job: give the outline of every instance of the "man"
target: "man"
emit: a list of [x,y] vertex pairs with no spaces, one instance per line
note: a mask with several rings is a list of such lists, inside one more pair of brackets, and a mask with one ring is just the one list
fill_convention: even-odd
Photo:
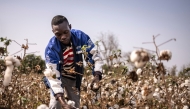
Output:
[[[51,91],[49,108],[52,109],[61,109],[61,107],[65,108],[66,109],[71,109],[73,108],[65,103],[64,94],[67,93],[68,97],[68,99],[74,101],[75,103],[75,107],[79,109],[80,103],[80,89],[83,71],[84,71],[83,66],[80,66],[76,63],[83,62],[83,60],[81,48],[85,45],[87,46],[86,52],[88,53],[87,60],[85,61],[87,61],[94,65],[92,69],[93,71],[94,78],[91,84],[91,86],[96,82],[97,82],[101,79],[102,63],[101,59],[99,55],[95,49],[95,44],[91,41],[90,37],[83,32],[79,30],[71,29],[71,23],[70,25],[67,19],[67,18],[61,15],[58,15],[53,18],[51,23],[52,29],[52,31],[55,35],[50,40],[45,50],[45,56],[47,69],[50,69],[55,73],[56,77],[47,77],[46,75],[46,83],[50,89]],[[79,94],[75,92],[78,90]],[[63,88],[65,88],[65,93],[63,89]]]

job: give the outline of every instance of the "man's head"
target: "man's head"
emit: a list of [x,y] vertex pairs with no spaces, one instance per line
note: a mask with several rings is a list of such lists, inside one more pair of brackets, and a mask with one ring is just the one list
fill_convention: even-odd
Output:
[[70,33],[71,27],[71,26],[68,21],[67,18],[61,15],[56,15],[58,16],[53,17],[51,24],[52,28],[52,32],[55,34],[56,38],[62,42],[64,44],[68,44],[70,43],[71,35],[71,31]]

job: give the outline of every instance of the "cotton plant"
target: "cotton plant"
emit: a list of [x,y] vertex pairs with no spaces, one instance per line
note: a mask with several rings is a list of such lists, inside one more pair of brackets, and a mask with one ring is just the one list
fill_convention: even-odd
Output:
[[[119,105],[119,108],[128,107],[134,108],[138,108],[139,105],[142,105],[142,103],[146,103],[152,100],[153,99],[155,100],[151,102],[160,103],[164,103],[168,100],[166,99],[167,95],[165,91],[166,89],[162,80],[160,83],[153,83],[151,77],[147,78],[148,79],[143,81],[141,80],[137,81],[139,82],[133,82],[130,80],[128,78],[126,83],[126,78],[124,77],[122,77],[118,79],[111,79],[115,81],[113,82],[112,83],[110,79],[107,80],[110,80],[107,84],[106,81],[102,81],[102,85],[100,91],[95,94],[88,94],[92,97],[87,97],[87,99],[91,99],[90,103],[89,104],[84,104],[85,103],[83,102],[88,102],[83,100],[82,103],[83,105],[81,106],[87,106],[90,108],[94,107],[93,106],[97,108],[98,106],[101,107],[105,105],[109,107],[105,107],[107,108],[114,108],[114,104]],[[184,95],[188,92],[183,92],[180,102],[185,104],[189,102],[187,98],[184,98]],[[172,85],[171,83],[166,86],[173,88],[173,89],[175,92],[177,87],[171,87]],[[151,108],[152,108],[151,105],[148,104],[143,106],[145,109],[145,106]],[[174,104],[171,106],[175,107],[177,104],[175,103],[176,101],[177,100],[173,100]],[[153,108],[161,108],[158,103],[157,105],[159,105]],[[179,81],[179,85],[181,83],[183,83],[183,81]],[[121,101],[125,104],[120,104],[120,102]],[[156,84],[160,85],[162,86],[155,86]],[[124,93],[120,90],[124,89]],[[180,96],[178,95],[180,94],[176,94],[176,97]],[[100,97],[102,99],[96,99]],[[89,91],[88,93],[93,93]],[[81,98],[86,99],[86,98],[81,97]],[[98,95],[101,93],[101,96]],[[109,94],[105,94],[108,93],[109,91]]]
[[11,56],[7,56],[6,58],[5,56],[5,64],[7,67],[5,71],[3,84],[4,86],[8,86],[11,81],[12,74],[14,67],[19,67],[21,65],[20,61],[16,58]]
[[[108,109],[109,108],[114,108],[114,104],[119,105],[119,109],[120,108],[125,105],[125,106],[135,108],[139,105],[141,104],[142,106],[141,102],[146,103],[150,100],[154,99],[156,100],[151,102],[159,103],[163,103],[167,101],[167,97],[166,90],[170,91],[170,93],[173,93],[173,91],[178,91],[175,86],[169,85],[165,85],[164,81],[161,79],[162,75],[161,75],[164,70],[163,64],[159,64],[155,57],[154,58],[150,57],[149,58],[148,52],[144,52],[147,51],[142,49],[140,50],[136,50],[136,52],[133,52],[134,55],[131,54],[131,61],[133,61],[136,66],[137,70],[129,73],[129,77],[130,75],[134,80],[134,77],[139,77],[137,76],[141,77],[135,81],[132,81],[125,76],[122,77],[118,79],[109,79],[111,78],[113,73],[108,73],[109,75],[105,73],[103,76],[103,80],[101,80],[101,87],[99,91],[95,92],[95,93],[91,91],[88,82],[87,82],[81,86],[87,88],[87,90],[85,93],[81,93],[81,102],[82,108],[95,108],[99,107],[106,105]],[[157,59],[163,60],[167,60],[167,61],[171,59],[171,53],[167,50],[168,56],[167,58],[164,53],[164,52],[160,53],[160,58]],[[182,103],[188,103],[188,100],[183,96],[188,92],[183,92],[181,95],[181,99],[180,99]],[[124,105],[119,104],[119,100],[123,100]],[[151,106],[145,105],[144,104],[144,108],[151,108]],[[93,79],[89,77],[87,78],[83,82]],[[175,103],[172,105],[176,107],[175,100],[171,101]],[[157,63],[153,65],[152,61],[156,61]],[[156,108],[161,108],[158,103]],[[151,74],[148,78],[146,74]],[[113,66],[114,68],[118,68],[118,66]],[[177,93],[176,95],[176,99],[178,97]],[[187,84],[183,86],[187,87]],[[149,62],[150,60],[151,58],[151,62]],[[118,64],[113,64],[116,65]],[[179,84],[181,83],[180,81]],[[158,86],[160,87],[155,87]]]
[[146,100],[148,95],[149,95],[149,91],[150,92],[147,85],[143,86],[141,90],[142,90],[141,93],[143,99]]

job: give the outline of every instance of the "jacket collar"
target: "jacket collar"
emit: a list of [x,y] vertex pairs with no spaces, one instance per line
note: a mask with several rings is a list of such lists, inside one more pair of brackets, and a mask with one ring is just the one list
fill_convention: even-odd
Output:
[[[49,46],[51,49],[53,48],[55,51],[59,52],[61,48],[61,42],[54,36],[50,39]],[[74,48],[75,47],[78,45],[75,45],[79,43],[79,39],[74,35],[74,32],[73,34],[71,30],[71,40]]]

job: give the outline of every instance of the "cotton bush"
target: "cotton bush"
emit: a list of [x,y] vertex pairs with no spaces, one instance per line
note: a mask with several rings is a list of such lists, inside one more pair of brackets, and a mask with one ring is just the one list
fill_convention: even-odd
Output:
[[8,86],[11,81],[12,74],[14,66],[18,67],[19,65],[20,67],[20,61],[17,59],[13,57],[9,56],[8,55],[5,59],[5,64],[7,67],[5,71],[4,79],[3,84],[4,86]]

